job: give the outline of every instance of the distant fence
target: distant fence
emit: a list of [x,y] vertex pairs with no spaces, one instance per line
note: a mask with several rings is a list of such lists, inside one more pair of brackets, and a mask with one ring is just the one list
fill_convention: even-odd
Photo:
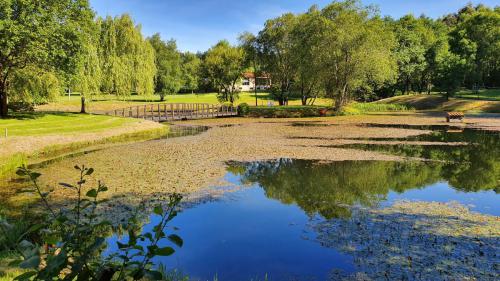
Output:
[[137,118],[156,121],[159,122],[180,120],[197,119],[236,116],[237,112],[236,108],[232,106],[218,105],[203,103],[164,103],[160,104],[152,104],[133,106],[106,112],[106,115],[117,116],[122,117]]

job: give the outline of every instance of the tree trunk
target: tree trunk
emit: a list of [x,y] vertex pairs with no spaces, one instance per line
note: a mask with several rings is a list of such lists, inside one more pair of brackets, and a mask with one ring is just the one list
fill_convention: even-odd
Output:
[[0,86],[0,117],[2,118],[6,118],[8,114],[8,105],[7,94],[5,88],[6,87]]
[[255,106],[258,106],[257,91],[257,74],[258,73],[254,72],[254,86],[255,102]]
[[81,109],[80,113],[86,113],[85,98],[83,95],[81,98]]

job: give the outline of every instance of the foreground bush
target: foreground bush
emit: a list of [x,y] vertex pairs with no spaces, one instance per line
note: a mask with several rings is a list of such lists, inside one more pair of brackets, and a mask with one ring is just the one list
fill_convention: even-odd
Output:
[[[101,220],[99,214],[99,205],[105,201],[98,197],[109,189],[100,181],[97,187],[87,190],[85,186],[87,177],[91,176],[94,170],[90,168],[75,166],[79,174],[79,179],[76,184],[60,183],[60,187],[72,190],[76,196],[74,206],[70,209],[63,209],[57,210],[50,204],[48,199],[52,190],[46,191],[41,189],[37,180],[41,174],[32,171],[23,166],[18,169],[17,174],[29,180],[33,186],[30,191],[38,195],[45,210],[42,223],[34,224],[25,232],[15,232],[12,224],[3,219],[0,223],[0,230],[5,233],[17,234],[8,238],[19,258],[10,264],[26,270],[23,274],[19,275],[15,280],[165,280],[167,271],[152,262],[154,256],[171,256],[175,251],[173,247],[159,247],[160,241],[167,239],[180,248],[183,244],[182,239],[175,234],[168,235],[165,231],[168,223],[177,215],[178,206],[182,198],[179,194],[170,194],[168,203],[164,205],[160,204],[154,207],[154,214],[161,216],[160,222],[153,227],[153,231],[142,234],[137,213],[120,227],[128,234],[128,242],[117,242],[118,251],[103,257],[103,253],[106,248],[106,238],[113,230],[111,223],[105,220]],[[42,242],[38,243],[26,237],[35,233],[37,234]]]

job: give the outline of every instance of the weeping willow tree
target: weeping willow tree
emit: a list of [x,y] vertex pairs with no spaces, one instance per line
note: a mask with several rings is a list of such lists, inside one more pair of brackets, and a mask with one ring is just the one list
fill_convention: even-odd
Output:
[[114,94],[120,97],[127,96],[133,93],[140,95],[152,95],[154,92],[154,78],[156,71],[154,50],[149,42],[144,39],[142,35],[140,26],[135,26],[133,21],[129,15],[125,14],[121,16],[113,18],[108,16],[104,19],[98,19],[100,30],[100,49],[99,56],[101,60],[102,74],[101,91],[107,93]]
[[86,98],[100,94],[101,82],[103,76],[102,74],[101,59],[99,55],[99,45],[100,27],[97,22],[93,22],[93,24],[87,26],[87,29],[85,33],[85,37],[82,44],[83,45],[82,52],[77,63],[77,69],[76,74],[72,77],[70,85],[72,89],[73,89],[81,94],[81,113],[85,113]]

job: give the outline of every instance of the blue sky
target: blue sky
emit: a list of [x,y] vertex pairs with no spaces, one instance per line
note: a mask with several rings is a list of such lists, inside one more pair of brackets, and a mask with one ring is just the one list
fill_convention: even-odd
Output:
[[[204,51],[221,39],[226,39],[235,43],[239,34],[245,31],[256,33],[261,29],[266,19],[278,16],[285,12],[304,12],[313,4],[317,4],[321,7],[331,2],[331,0],[253,0],[249,1],[239,0],[90,0],[92,6],[100,16],[110,15],[114,16],[124,13],[129,13],[137,23],[142,25],[143,33],[148,36],[159,32],[164,39],[175,39],[181,51]],[[470,2],[474,4],[483,3],[489,6],[500,5],[500,0],[467,1],[455,0],[363,0],[364,4],[377,4],[382,15],[389,15],[396,18],[406,14],[411,13],[418,16],[423,13],[431,17],[437,17],[457,10]]]

